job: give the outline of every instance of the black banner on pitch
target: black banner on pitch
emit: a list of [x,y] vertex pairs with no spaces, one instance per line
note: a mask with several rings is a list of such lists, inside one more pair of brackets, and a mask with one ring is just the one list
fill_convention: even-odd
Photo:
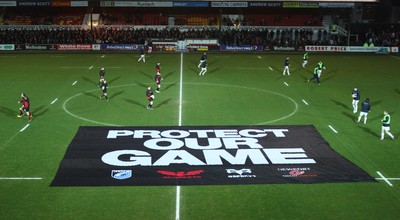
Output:
[[376,181],[370,175],[331,149],[329,145],[321,136],[314,127],[310,126],[242,126],[152,127],[80,127],[76,135],[69,146],[51,186],[119,186],[142,185],[209,185],[232,184],[268,184],[291,183],[312,183]]

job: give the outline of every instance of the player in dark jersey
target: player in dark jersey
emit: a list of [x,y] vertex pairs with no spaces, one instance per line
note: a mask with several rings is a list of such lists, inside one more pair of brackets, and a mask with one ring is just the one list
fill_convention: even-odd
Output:
[[108,95],[107,94],[108,84],[106,80],[104,79],[102,82],[101,86],[102,94],[100,97],[101,100],[103,98],[104,96],[106,100],[109,101]]
[[141,53],[140,59],[139,57],[138,61],[139,63],[142,59],[145,64],[145,54],[143,46],[140,50],[140,55]]
[[289,66],[290,66],[289,59],[289,58],[288,56],[285,60],[284,65],[283,75],[285,75],[286,71],[288,75],[290,75]]
[[358,109],[358,105],[360,98],[360,93],[357,87],[355,87],[352,92],[352,99],[353,113],[356,113]]
[[102,81],[104,80],[105,74],[105,69],[106,68],[102,67],[99,72],[99,80],[98,87],[101,88]]
[[147,107],[147,110],[153,110],[152,106],[153,104],[154,98],[155,98],[152,90],[151,87],[148,87],[146,93],[147,101],[148,99],[149,103]]
[[148,53],[152,53],[153,45],[153,44],[151,40],[148,40],[147,45],[147,49]]
[[200,68],[201,67],[203,62],[207,61],[207,57],[206,53],[203,53],[203,54],[200,59],[200,63],[198,64],[198,68]]
[[360,122],[362,117],[364,116],[364,124],[366,124],[367,118],[368,113],[370,112],[370,107],[371,109],[369,99],[368,97],[364,102],[363,101],[361,105],[361,109],[357,122],[358,123]]
[[161,77],[161,73],[159,72],[157,72],[155,78],[155,82],[157,86],[156,93],[160,93],[161,81],[164,79]]
[[199,74],[199,76],[204,76],[204,75],[207,71],[207,61],[205,61],[201,63],[201,70]]
[[21,119],[24,114],[25,111],[28,117],[28,121],[31,121],[32,117],[32,114],[30,112],[30,101],[28,97],[25,93],[22,93],[21,95],[21,99],[18,103],[22,104],[22,105],[19,110],[20,112],[20,114],[16,116]]

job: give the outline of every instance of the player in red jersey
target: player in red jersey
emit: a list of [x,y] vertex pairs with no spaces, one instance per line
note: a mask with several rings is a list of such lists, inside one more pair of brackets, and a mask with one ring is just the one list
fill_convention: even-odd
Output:
[[153,104],[154,99],[154,95],[152,90],[151,87],[148,87],[148,88],[146,92],[146,96],[149,102],[148,107],[147,105],[147,110],[153,110],[152,106]]
[[30,102],[28,96],[24,93],[21,94],[21,99],[18,103],[22,104],[22,105],[19,110],[20,112],[20,114],[16,116],[21,119],[24,114],[25,111],[28,117],[28,121],[31,121],[32,117],[32,114],[30,112]]

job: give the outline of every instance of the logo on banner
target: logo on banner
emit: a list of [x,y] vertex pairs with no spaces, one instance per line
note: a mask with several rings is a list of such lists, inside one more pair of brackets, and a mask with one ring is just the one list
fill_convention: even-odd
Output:
[[299,177],[315,177],[319,175],[311,173],[311,168],[307,167],[303,168],[278,168],[277,170],[286,173],[281,176],[284,177],[292,177],[290,178]]
[[228,174],[232,174],[233,175],[228,175],[228,178],[254,178],[257,176],[255,175],[251,175],[252,171],[251,169],[244,168],[239,170],[233,169],[226,169],[226,171]]
[[201,178],[200,174],[204,172],[204,170],[200,170],[186,171],[181,171],[175,172],[163,170],[157,170],[157,172],[163,175],[163,178],[167,179],[171,178],[184,179],[194,179]]
[[112,170],[111,173],[111,177],[115,179],[121,180],[131,178],[132,176],[132,170]]

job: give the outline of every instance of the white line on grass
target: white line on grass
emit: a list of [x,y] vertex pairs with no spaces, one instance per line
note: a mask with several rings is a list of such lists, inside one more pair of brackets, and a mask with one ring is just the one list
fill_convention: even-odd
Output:
[[20,131],[21,132],[23,132],[26,128],[30,126],[30,124],[28,124],[24,126]]
[[288,83],[284,82],[285,85],[288,86],[289,86]]
[[303,99],[302,98],[303,103],[307,105],[309,105],[307,101]]
[[179,220],[180,218],[180,186],[177,186],[176,189],[176,218],[174,219]]
[[377,173],[389,186],[393,187],[392,183],[378,171],[377,170]]
[[59,99],[57,98],[50,103],[53,104]]
[[268,68],[272,71],[273,71],[273,68],[271,67]]
[[396,59],[400,59],[399,57],[391,55],[391,57],[395,58]]
[[89,67],[89,70],[93,68],[93,65]]
[[104,58],[105,56],[106,55],[102,55],[101,58]]
[[181,126],[182,124],[182,90],[183,84],[182,86],[183,82],[183,53],[181,53],[181,57],[180,70],[180,85],[179,90],[180,88],[179,97],[179,118],[178,125]]
[[377,180],[385,180],[383,179],[392,180],[400,180],[400,178],[374,178]]
[[262,57],[258,56],[259,59],[262,59],[260,58]]
[[338,133],[331,125],[328,126],[333,132]]
[[239,68],[237,69],[246,70],[264,70],[264,68]]
[[76,81],[75,81],[71,84],[74,85],[78,82]]
[[[178,125],[181,126],[182,124],[182,100],[183,74],[183,53],[181,53],[180,72],[180,84],[179,91],[180,89],[179,96],[179,110]],[[176,188],[176,208],[175,219],[178,220],[180,219],[180,187],[179,184]]]
[[38,177],[0,177],[0,180],[41,180],[44,178]]

